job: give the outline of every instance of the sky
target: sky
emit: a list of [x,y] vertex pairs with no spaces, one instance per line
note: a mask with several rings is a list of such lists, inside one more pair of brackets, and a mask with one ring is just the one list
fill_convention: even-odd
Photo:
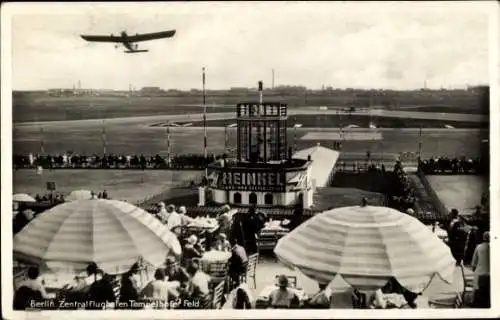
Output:
[[[12,87],[16,90],[35,90],[53,88],[69,88],[81,81],[81,88],[94,88],[126,90],[130,87],[158,86],[164,89],[201,89],[201,68],[206,67],[207,89],[223,89],[233,87],[255,87],[258,80],[270,87],[274,68],[276,85],[303,85],[313,89],[328,86],[339,88],[383,88],[398,89],[435,88],[457,88],[488,83],[488,32],[491,3],[451,3],[427,2],[385,3],[313,2],[237,3],[180,2],[172,3],[70,4],[66,3],[33,5],[13,4],[8,7],[11,19]],[[113,44],[84,42],[79,34],[116,34],[124,30],[131,34],[162,31],[176,28],[177,32],[173,38],[140,43],[138,48],[151,50],[141,54],[125,54],[122,48],[116,49]]]

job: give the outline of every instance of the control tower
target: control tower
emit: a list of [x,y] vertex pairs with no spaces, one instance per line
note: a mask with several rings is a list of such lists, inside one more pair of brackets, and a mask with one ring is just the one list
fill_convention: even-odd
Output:
[[291,149],[287,145],[287,105],[279,102],[262,102],[262,82],[259,82],[259,101],[253,102],[238,103],[236,107],[237,137],[237,150],[236,159],[224,159],[209,166],[209,185],[211,201],[220,204],[228,204],[240,206],[256,205],[261,207],[286,206],[294,206],[298,204],[308,207],[312,204],[312,185],[310,177],[312,160],[308,159],[292,159]]

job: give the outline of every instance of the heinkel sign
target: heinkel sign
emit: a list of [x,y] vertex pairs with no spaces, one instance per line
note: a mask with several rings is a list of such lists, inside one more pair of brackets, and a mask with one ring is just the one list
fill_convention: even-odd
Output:
[[223,171],[219,178],[218,185],[223,188],[230,190],[253,191],[284,191],[286,186],[285,179],[285,173],[278,171],[262,171],[258,172],[254,171]]

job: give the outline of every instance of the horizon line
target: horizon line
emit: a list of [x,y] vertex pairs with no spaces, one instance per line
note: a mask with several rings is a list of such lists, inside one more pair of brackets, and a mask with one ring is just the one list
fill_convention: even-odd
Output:
[[[264,90],[291,89],[292,88],[304,88],[311,91],[348,90],[379,91],[430,91],[463,90],[478,88],[490,87],[489,82],[484,84],[466,84],[458,86],[426,87],[402,88],[380,87],[340,87],[326,86],[323,88],[313,88],[301,85],[294,85],[290,84],[286,85],[280,85],[273,87],[264,88]],[[34,92],[39,91],[60,90],[81,91],[92,90],[101,91],[126,92],[137,92],[143,89],[152,88],[161,90],[165,92],[174,91],[186,92],[195,91],[202,91],[202,88],[187,88],[183,89],[179,88],[171,88],[167,89],[157,86],[141,86],[143,87],[131,89],[95,88],[90,87],[86,88],[58,87],[30,89],[18,89],[12,88],[11,92]],[[216,88],[211,89],[207,88],[206,91],[228,91],[238,89],[257,90],[257,87],[248,87],[240,86],[242,87]]]

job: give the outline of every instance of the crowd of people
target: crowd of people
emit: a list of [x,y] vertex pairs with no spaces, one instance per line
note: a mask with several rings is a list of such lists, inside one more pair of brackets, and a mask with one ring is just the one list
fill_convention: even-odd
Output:
[[489,158],[475,158],[457,157],[453,158],[445,157],[433,157],[425,160],[419,160],[419,169],[422,170],[424,174],[443,174],[447,173],[452,174],[487,174],[489,171]]
[[41,167],[45,169],[54,169],[69,168],[80,169],[84,168],[89,169],[182,169],[191,169],[204,168],[209,164],[223,157],[223,155],[210,154],[206,157],[198,154],[172,155],[171,157],[158,155],[148,156],[142,155],[131,155],[117,154],[99,155],[95,154],[90,156],[67,153],[66,154],[24,155],[17,154],[13,156],[13,166],[15,169],[28,168],[36,168]]
[[[97,264],[91,263],[87,269],[87,276],[83,279],[75,277],[75,283],[61,291],[66,301],[74,300],[89,309],[109,307],[131,309],[144,308],[144,302],[153,301],[155,307],[164,308],[207,308],[211,301],[210,294],[214,284],[209,274],[205,273],[203,266],[203,255],[208,251],[214,250],[231,254],[227,264],[227,273],[230,280],[228,284],[229,289],[235,289],[242,285],[242,276],[247,270],[248,256],[258,251],[256,239],[265,222],[265,216],[257,212],[253,206],[248,213],[231,213],[231,208],[227,206],[222,207],[216,219],[220,222],[217,230],[210,232],[204,232],[190,233],[185,231],[186,208],[182,206],[177,208],[173,205],[166,206],[165,203],[159,203],[156,211],[151,213],[161,221],[178,239],[182,246],[182,253],[178,255],[174,253],[166,257],[165,265],[154,272],[154,280],[141,288],[138,279],[142,266],[137,263],[132,266],[129,271],[122,275],[119,282],[119,291],[112,289],[118,285],[111,276],[104,273]],[[28,275],[29,279],[21,284],[16,292],[15,306],[20,308],[31,299],[38,301],[48,298],[43,285],[39,280],[39,271],[32,271],[37,268],[30,268]],[[172,301],[187,301],[175,306]],[[168,286],[172,282],[177,282],[179,286]],[[88,288],[83,292],[84,287]]]
[[[108,275],[95,263],[90,263],[86,270],[85,276],[75,276],[75,283],[64,288],[59,297],[64,297],[65,301],[76,301],[75,308],[98,309],[114,308],[123,309],[144,309],[149,302],[153,308],[164,309],[205,309],[211,307],[214,279],[204,268],[203,256],[208,250],[228,253],[226,285],[233,308],[247,309],[252,306],[250,294],[242,276],[246,273],[250,255],[259,251],[257,241],[260,232],[268,219],[254,207],[250,207],[247,213],[233,210],[227,205],[221,207],[215,218],[218,222],[218,228],[214,231],[187,232],[185,227],[187,218],[186,208],[182,206],[167,205],[162,202],[151,213],[169,229],[178,239],[182,247],[182,252],[178,254],[173,253],[167,256],[164,264],[155,270],[153,279],[144,285],[140,285],[139,276],[145,267],[140,263],[136,263],[125,273],[118,277]],[[457,210],[451,210],[452,221],[448,227],[444,226],[448,232],[448,243],[458,264],[470,264],[475,273],[474,286],[475,291],[474,306],[483,307],[489,304],[489,232],[472,228],[462,219]],[[277,287],[268,295],[266,308],[331,308],[331,293],[326,284],[320,283],[318,292],[305,301],[300,301],[296,293],[290,287],[288,278],[282,275],[277,278]],[[26,280],[18,287],[15,295],[14,304],[17,309],[24,309],[29,301],[43,301],[49,299],[37,267],[31,267],[28,271]],[[415,309],[418,295],[401,287],[393,278],[390,283],[374,295],[366,305],[376,308],[383,308],[379,298],[380,294],[397,293],[403,296],[408,306]],[[300,225],[305,219],[300,208],[296,207],[288,225],[291,230]],[[396,164],[395,171],[400,170]]]
[[[459,213],[457,209],[452,209],[450,213],[451,222],[447,227],[448,238],[447,242],[450,247],[451,252],[456,261],[457,265],[470,265],[474,273],[474,281],[473,285],[474,291],[473,306],[480,308],[489,308],[491,303],[490,298],[490,263],[489,259],[490,255],[489,246],[489,229],[485,229],[469,225]],[[474,214],[478,215],[482,214],[479,206]]]
[[415,191],[413,187],[410,182],[408,175],[403,169],[402,163],[398,161],[395,165],[387,188],[388,202],[388,206],[392,207],[402,212],[408,212],[409,209],[413,210],[415,203],[416,199],[415,195]]

